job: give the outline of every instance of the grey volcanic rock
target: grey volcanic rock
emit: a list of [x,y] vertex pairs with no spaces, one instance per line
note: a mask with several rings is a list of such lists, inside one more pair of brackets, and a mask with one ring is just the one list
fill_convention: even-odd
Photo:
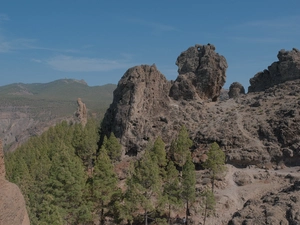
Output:
[[2,146],[2,142],[0,139],[0,196],[0,225],[29,225],[30,223],[25,204],[24,198],[20,190],[16,185],[5,180],[5,168],[3,150]]
[[225,73],[228,66],[225,57],[222,56],[215,52],[215,47],[210,44],[206,45],[196,45],[187,49],[187,50],[181,53],[176,62],[178,69],[179,76],[174,83],[170,91],[170,96],[176,100],[181,98],[185,100],[211,99],[215,102],[220,95],[220,92],[224,84],[226,79],[226,75]]
[[263,91],[270,87],[274,86],[275,84],[279,84],[291,80],[300,79],[300,51],[294,47],[291,51],[280,50],[277,56],[279,61],[273,63],[267,68],[269,69],[262,72],[257,73],[254,77],[250,79],[250,85],[247,92],[254,92]]
[[[137,155],[140,151],[144,150],[148,143],[155,140],[160,135],[168,147],[177,134],[181,126],[185,125],[190,129],[198,127],[202,118],[201,111],[204,100],[216,100],[220,94],[222,86],[225,82],[225,72],[227,65],[225,58],[216,53],[214,45],[202,45],[204,46],[197,45],[188,49],[178,57],[177,62],[179,75],[175,82],[169,82],[157,69],[155,65],[150,66],[146,65],[137,66],[129,69],[124,75],[119,82],[117,88],[114,92],[114,99],[103,120],[102,125],[101,139],[112,131],[124,147],[124,153],[130,155]],[[192,131],[196,132],[196,128]]]
[[234,214],[232,220],[229,221],[228,225],[253,224],[259,225],[270,224],[284,224],[282,225],[296,224],[294,225],[300,224],[300,181],[298,180],[293,183],[290,187],[284,189],[277,193],[270,193],[266,195],[259,199],[253,200],[249,200],[245,203],[243,208],[235,213]]
[[149,140],[156,136],[161,134],[161,131],[169,122],[166,116],[169,110],[170,101],[168,94],[170,88],[170,84],[162,74],[157,69],[155,65],[150,66],[146,65],[141,65],[129,69],[120,80],[117,88],[114,92],[114,99],[103,120],[102,127],[103,132],[102,133],[107,135],[113,132],[120,140],[122,145],[126,147],[126,153],[130,155],[136,155],[138,151],[145,147]]
[[229,98],[235,98],[241,95],[241,94],[245,94],[245,90],[243,86],[238,82],[235,82],[231,84],[229,89],[228,96],[229,94]]
[[[193,150],[194,162],[201,164],[201,157],[208,149],[211,142],[217,142],[226,154],[226,162],[238,167],[245,167],[249,165],[255,165],[263,167],[282,163],[291,166],[300,164],[299,144],[300,130],[300,80],[289,81],[274,86],[262,92],[243,94],[235,98],[215,102],[210,99],[203,99],[199,97],[200,84],[197,84],[197,77],[194,72],[198,72],[197,63],[193,64],[190,58],[194,58],[197,62],[201,57],[197,58],[199,51],[197,47],[193,47],[182,53],[177,62],[180,74],[175,82],[168,82],[155,66],[149,66],[145,65],[134,67],[128,70],[121,79],[114,93],[114,99],[103,120],[101,136],[109,135],[112,131],[124,147],[124,154],[135,155],[144,150],[149,142],[154,141],[158,136],[162,137],[167,149],[175,138],[181,126],[186,126],[194,143]],[[237,93],[243,93],[241,85],[232,85]],[[214,52],[214,46],[202,47],[208,51]],[[215,52],[213,58],[217,57]],[[217,87],[212,85],[212,89]]]

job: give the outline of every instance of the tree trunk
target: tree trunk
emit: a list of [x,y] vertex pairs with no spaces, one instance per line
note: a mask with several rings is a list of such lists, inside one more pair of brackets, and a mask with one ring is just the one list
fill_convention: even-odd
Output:
[[188,218],[189,212],[189,208],[188,199],[187,201],[186,205],[187,203],[186,210],[186,220],[185,224],[189,225],[188,224]]
[[104,225],[104,205],[103,200],[101,204],[101,209],[100,222],[101,225]]
[[215,182],[215,178],[213,176],[211,181],[212,185],[212,192],[214,195],[214,190]]
[[168,224],[171,225],[171,206],[169,203],[169,207],[168,220]]
[[145,213],[145,225],[148,225],[148,215],[146,210]]
[[205,203],[205,207],[204,218],[203,225],[205,225],[207,214],[207,196],[205,200],[206,202]]

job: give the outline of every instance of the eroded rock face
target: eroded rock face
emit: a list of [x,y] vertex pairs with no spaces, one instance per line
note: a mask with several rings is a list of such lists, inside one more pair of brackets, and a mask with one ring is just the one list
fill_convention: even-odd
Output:
[[0,225],[29,225],[30,223],[28,215],[26,210],[25,201],[23,196],[18,186],[12,183],[8,182],[5,178],[5,168],[3,151],[2,146],[2,142],[0,139],[0,196]]
[[229,89],[228,96],[229,94],[229,98],[237,98],[239,95],[244,94],[245,94],[245,90],[243,86],[238,82],[235,82],[231,84]]
[[291,80],[300,79],[300,51],[294,47],[291,51],[280,50],[277,56],[279,61],[272,63],[268,68],[268,69],[258,73],[252,78],[250,80],[250,85],[247,92],[254,92],[263,91],[270,87],[274,86],[275,84],[279,84]]
[[136,155],[138,151],[145,147],[149,140],[156,136],[162,134],[156,128],[162,128],[162,126],[169,123],[166,117],[168,113],[170,102],[168,95],[170,84],[162,74],[157,69],[155,65],[150,66],[146,65],[141,65],[129,69],[120,80],[117,88],[114,92],[114,99],[103,120],[102,127],[103,133],[107,135],[113,132],[120,140],[122,145],[126,147],[126,153],[130,155]]
[[187,124],[187,127],[196,127],[202,116],[199,112],[203,105],[203,100],[216,100],[220,94],[222,86],[225,82],[225,73],[227,66],[225,58],[216,53],[214,45],[197,45],[184,52],[178,57],[177,62],[179,75],[175,82],[169,82],[157,69],[155,65],[150,66],[146,65],[137,66],[129,69],[120,80],[117,88],[114,93],[114,100],[110,107],[107,111],[102,126],[102,137],[112,132],[119,138],[121,143],[125,148],[125,153],[129,155],[135,155],[144,149],[149,141],[153,141],[160,135],[167,145],[176,137],[178,131],[183,124]]
[[215,47],[210,44],[206,45],[196,45],[187,49],[187,50],[181,53],[176,62],[178,69],[179,76],[178,77],[172,86],[170,92],[170,96],[176,100],[181,98],[185,100],[211,99],[215,102],[220,95],[220,92],[226,80],[226,75],[225,73],[228,66],[225,57],[222,56],[215,52]]

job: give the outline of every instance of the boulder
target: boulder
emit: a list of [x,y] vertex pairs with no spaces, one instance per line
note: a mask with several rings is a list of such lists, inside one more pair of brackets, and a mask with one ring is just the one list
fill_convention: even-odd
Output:
[[245,90],[243,86],[238,82],[235,82],[231,84],[229,89],[228,96],[229,94],[229,98],[236,98],[242,94],[245,94]]

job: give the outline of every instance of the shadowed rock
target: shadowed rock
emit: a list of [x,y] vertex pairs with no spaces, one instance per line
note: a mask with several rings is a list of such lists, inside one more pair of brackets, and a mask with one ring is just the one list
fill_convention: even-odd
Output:
[[294,47],[291,51],[280,50],[277,56],[279,61],[272,63],[267,69],[262,72],[257,73],[254,77],[250,79],[250,85],[247,92],[255,92],[262,91],[277,84],[284,83],[282,82],[298,79],[300,78],[300,51]]
[[229,98],[236,98],[242,94],[245,94],[245,90],[243,86],[238,82],[235,82],[231,84],[229,89],[228,96],[229,94]]
[[220,92],[226,80],[226,75],[225,73],[228,66],[225,57],[222,56],[215,52],[215,47],[210,44],[206,45],[196,45],[187,49],[187,50],[181,53],[177,59],[176,64],[178,67],[178,71],[179,75],[171,88],[170,92],[170,96],[176,100],[181,98],[185,100],[207,99],[211,99],[215,102],[220,95]]

